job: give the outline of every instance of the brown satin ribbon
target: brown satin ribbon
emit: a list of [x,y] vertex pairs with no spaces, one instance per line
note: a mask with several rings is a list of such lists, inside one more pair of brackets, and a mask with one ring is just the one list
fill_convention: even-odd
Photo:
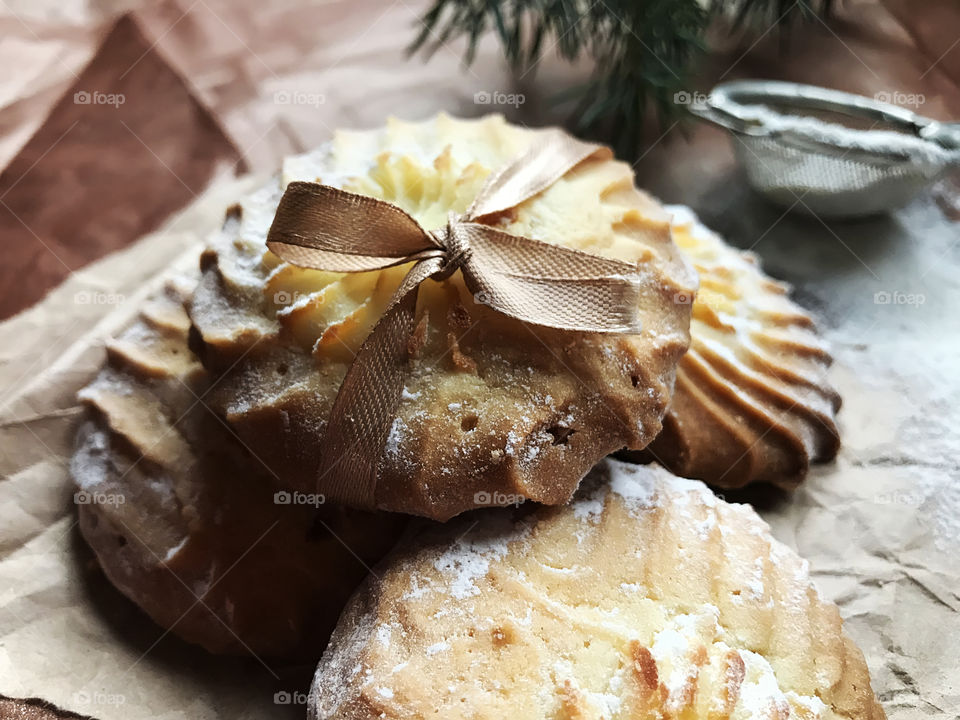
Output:
[[418,285],[428,278],[443,280],[459,269],[470,292],[495,310],[525,322],[566,330],[605,333],[636,333],[640,330],[638,313],[640,282],[636,265],[509,234],[478,222],[481,218],[515,207],[549,187],[583,160],[594,156],[610,158],[609,148],[582,142],[558,130],[542,134],[527,151],[488,178],[465,215],[450,214],[446,227],[429,232],[401,208],[387,202],[316,183],[292,182],[286,189],[267,237],[268,248],[282,259],[297,266],[336,272],[370,271],[413,262],[411,268],[349,368],[332,407],[322,444],[318,480],[319,490],[334,501],[361,508],[374,508],[379,463],[401,399],[408,363],[408,341],[415,326]]

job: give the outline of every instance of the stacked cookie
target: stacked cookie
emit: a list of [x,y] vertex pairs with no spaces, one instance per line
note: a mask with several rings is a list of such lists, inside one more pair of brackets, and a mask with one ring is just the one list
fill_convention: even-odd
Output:
[[872,691],[863,656],[844,633],[836,607],[823,601],[809,580],[807,563],[770,537],[768,526],[747,506],[721,502],[700,482],[680,479],[655,466],[634,466],[608,459],[589,473],[573,502],[563,507],[480,514],[428,530],[395,550],[379,572],[354,595],[319,666],[310,695],[311,718],[350,720],[417,717],[526,718],[804,718],[884,718]]
[[[690,306],[675,299],[692,296],[697,281],[671,237],[668,214],[634,188],[630,166],[607,158],[590,158],[562,177],[537,197],[489,220],[501,231],[640,265],[639,335],[573,333],[524,323],[495,311],[467,289],[461,275],[421,285],[414,350],[398,411],[379,467],[375,507],[443,520],[475,507],[478,494],[520,496],[550,505],[567,502],[585,473],[604,455],[625,448],[644,448],[659,433],[680,358],[688,347]],[[285,161],[281,177],[237,206],[236,217],[212,243],[202,259],[203,275],[189,307],[201,358],[220,378],[209,405],[230,423],[245,444],[275,470],[286,489],[313,492],[317,488],[320,445],[332,403],[350,363],[390,300],[408,268],[346,274],[307,269],[279,260],[264,243],[284,187],[295,181],[319,182],[391,202],[429,229],[444,226],[450,212],[464,213],[488,177],[548,132],[509,125],[498,117],[462,122],[442,115],[424,124],[393,121],[380,131],[336,133],[331,143],[312,153]]]
[[108,578],[162,626],[212,652],[312,658],[325,643],[347,599],[370,568],[392,547],[406,523],[403,515],[365,513],[321,503],[318,497],[295,498],[276,492],[268,469],[246,450],[229,427],[205,406],[212,378],[186,346],[190,323],[183,306],[198,278],[176,278],[146,302],[136,320],[108,346],[108,364],[79,397],[93,410],[81,425],[71,470],[77,489],[80,528]]
[[[404,347],[402,396],[376,464],[375,513],[336,505],[324,496],[324,442],[337,392],[409,267],[345,273],[296,264],[269,251],[265,241],[284,190],[293,181],[318,183],[392,203],[429,231],[465,211],[499,169],[543,139],[545,132],[515,127],[494,116],[467,122],[442,115],[422,123],[391,122],[383,130],[337,133],[327,147],[286,161],[281,176],[234,208],[200,260],[200,277],[178,279],[145,305],[138,320],[108,347],[108,365],[81,395],[92,411],[81,429],[73,476],[84,497],[126,501],[81,503],[81,527],[109,579],[166,628],[215,652],[320,657],[332,627],[341,619],[316,674],[309,712],[316,718],[497,717],[883,717],[869,687],[863,659],[842,631],[836,609],[818,598],[799,559],[777,544],[751,510],[717,501],[705,487],[656,467],[640,468],[602,458],[615,450],[727,488],[757,481],[795,486],[811,461],[830,459],[837,449],[836,396],[823,377],[829,361],[810,318],[786,297],[786,288],[764,276],[751,256],[735,251],[680,209],[667,210],[634,188],[631,168],[601,153],[587,157],[529,199],[479,221],[503,232],[632,266],[639,333],[591,333],[530,324],[493,309],[454,272],[420,285],[414,329]],[[381,567],[340,610],[372,564]]]

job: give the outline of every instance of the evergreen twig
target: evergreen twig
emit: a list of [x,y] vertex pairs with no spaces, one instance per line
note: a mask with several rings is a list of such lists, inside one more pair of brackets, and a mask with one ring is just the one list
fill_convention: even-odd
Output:
[[743,29],[757,28],[764,32],[772,25],[785,28],[796,21],[829,14],[833,0],[437,0],[423,17],[421,30],[408,51],[424,51],[428,56],[453,38],[465,37],[468,43],[463,62],[468,66],[475,60],[478,43],[487,32],[495,33],[512,68],[527,74],[547,52],[554,52],[568,62],[589,57],[595,68],[590,81],[572,92],[577,100],[573,120],[578,132],[606,138],[623,157],[634,157],[643,144],[644,120],[652,113],[663,129],[685,115],[687,108],[674,99],[689,86],[691,72],[705,52],[704,36],[712,19],[721,14],[731,19],[732,28]]

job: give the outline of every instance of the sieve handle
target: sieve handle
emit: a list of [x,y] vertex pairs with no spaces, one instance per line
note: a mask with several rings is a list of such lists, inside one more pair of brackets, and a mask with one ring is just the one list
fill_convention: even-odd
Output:
[[755,122],[738,115],[735,107],[731,107],[711,94],[705,103],[694,103],[689,108],[690,112],[703,119],[711,122],[719,126],[738,133],[760,137],[772,134],[770,130]]
[[826,110],[853,117],[866,118],[896,126],[903,130],[936,142],[947,148],[960,149],[960,123],[938,123],[898,106],[853,94],[821,87],[776,81],[743,80],[720,84],[714,88],[706,102],[691,106],[691,111],[700,117],[737,132],[757,136],[769,136],[771,132],[749,116],[749,111],[743,106],[778,104],[811,110]]
[[937,121],[929,120],[919,131],[920,137],[932,141],[949,150],[960,151],[960,123],[941,123]]

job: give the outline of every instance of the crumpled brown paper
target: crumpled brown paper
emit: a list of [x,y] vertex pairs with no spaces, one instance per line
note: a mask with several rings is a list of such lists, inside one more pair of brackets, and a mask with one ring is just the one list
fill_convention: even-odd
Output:
[[[51,111],[46,121],[0,174],[0,234],[13,251],[0,266],[0,318],[39,301],[44,292],[93,259],[153,229],[205,187],[215,173],[243,166],[238,152],[210,114],[192,95],[189,87],[159,55],[131,17],[125,15],[110,30],[93,60],[79,75]],[[27,273],[31,278],[30,284],[17,281]]]
[[[0,325],[0,695],[40,698],[97,718],[301,718],[311,668],[276,667],[256,660],[214,658],[165,634],[107,584],[76,531],[67,467],[78,409],[74,395],[102,362],[102,342],[132,315],[139,299],[173,266],[193,263],[204,234],[219,224],[223,208],[256,182],[229,178],[230,144],[260,173],[273,171],[283,154],[323,142],[333,126],[374,126],[392,113],[416,120],[441,109],[466,116],[495,110],[537,124],[556,121],[538,100],[571,80],[565,68],[550,61],[516,83],[503,69],[496,46],[485,41],[472,71],[458,69],[459,48],[445,49],[428,65],[402,60],[422,5],[354,0],[318,5],[213,1],[164,3],[9,0],[0,5],[0,57],[6,65],[0,87],[0,163],[16,157],[61,94],[70,88],[120,6],[132,8],[152,52],[186,83],[180,98],[200,103],[172,131],[193,138],[206,108],[229,140],[188,186],[193,193],[214,179],[203,195],[154,234],[74,273],[39,304]],[[836,464],[817,468],[794,496],[761,489],[738,496],[755,503],[778,537],[807,557],[823,594],[839,604],[849,631],[865,653],[875,688],[891,718],[948,720],[960,714],[960,676],[956,648],[960,630],[960,387],[957,375],[960,281],[955,227],[929,197],[887,218],[832,224],[786,216],[748,193],[722,133],[704,128],[660,143],[637,164],[642,183],[670,202],[687,202],[734,243],[758,251],[770,273],[795,283],[797,299],[820,315],[838,360],[833,376],[845,402],[841,415],[844,445]],[[885,0],[889,13],[864,0],[847,3],[844,21],[830,30],[815,24],[802,35],[794,64],[780,62],[770,37],[745,54],[739,46],[721,56],[733,75],[762,74],[839,86],[871,95],[882,91],[924,94],[921,111],[940,118],[960,117],[956,5],[939,0],[916,12],[907,0]],[[126,246],[149,225],[136,230],[143,207],[155,200],[175,208],[192,197],[156,158],[149,171],[157,197],[127,200],[130,225],[106,224],[99,251]],[[27,262],[4,276],[4,293],[35,292],[28,284],[41,282]],[[474,103],[474,92],[520,92],[527,103],[513,108]],[[54,202],[39,184],[25,201],[43,208]],[[110,144],[101,140],[95,151],[109,154]]]

